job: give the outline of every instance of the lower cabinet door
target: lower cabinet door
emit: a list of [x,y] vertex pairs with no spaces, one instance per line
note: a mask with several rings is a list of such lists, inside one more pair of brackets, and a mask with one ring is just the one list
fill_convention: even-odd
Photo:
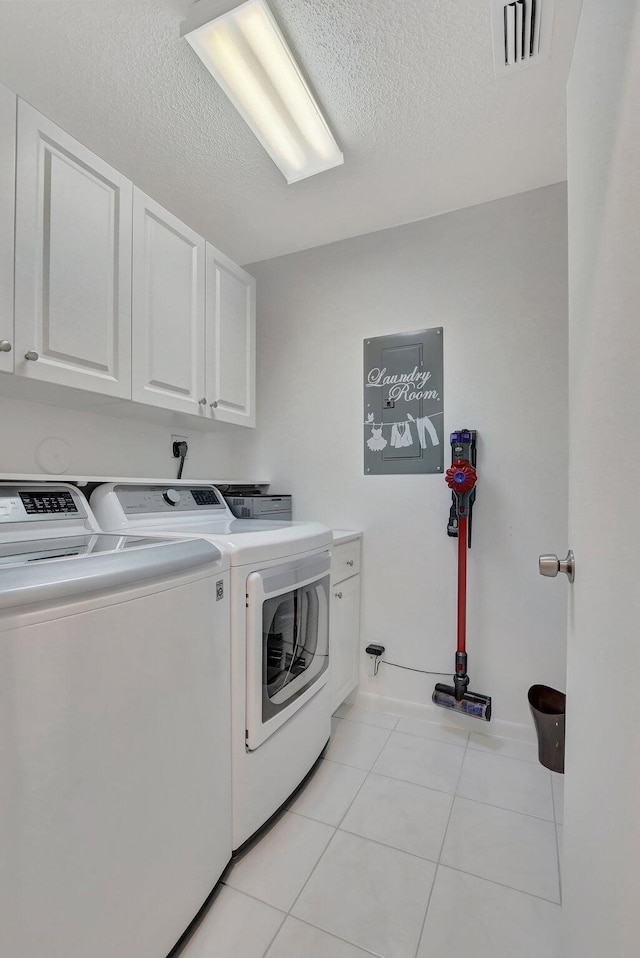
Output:
[[360,575],[356,575],[333,586],[331,598],[330,637],[330,659],[332,702],[333,712],[339,706],[358,683],[360,634]]

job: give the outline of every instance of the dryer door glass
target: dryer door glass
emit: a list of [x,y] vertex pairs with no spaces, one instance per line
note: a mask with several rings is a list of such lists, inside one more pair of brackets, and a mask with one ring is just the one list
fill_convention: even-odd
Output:
[[294,701],[308,689],[328,667],[328,575],[320,580],[282,594],[265,598],[262,611],[262,721],[267,721]]

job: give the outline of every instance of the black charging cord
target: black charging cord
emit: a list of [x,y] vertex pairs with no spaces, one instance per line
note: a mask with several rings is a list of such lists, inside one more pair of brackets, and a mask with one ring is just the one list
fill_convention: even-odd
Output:
[[383,645],[376,643],[370,643],[365,650],[366,654],[374,658],[374,666],[373,675],[376,676],[379,670],[380,664],[388,665],[389,666],[422,674],[444,676],[451,675],[450,671],[445,672],[426,670],[422,670],[382,660],[385,649]]
[[415,672],[422,674],[445,676],[451,674],[451,670],[445,672],[426,670],[422,670],[393,663],[389,662],[385,660],[381,660],[380,664],[398,668]]
[[173,456],[180,459],[177,477],[178,480],[182,478],[183,469],[188,450],[188,446],[186,441],[173,442]]

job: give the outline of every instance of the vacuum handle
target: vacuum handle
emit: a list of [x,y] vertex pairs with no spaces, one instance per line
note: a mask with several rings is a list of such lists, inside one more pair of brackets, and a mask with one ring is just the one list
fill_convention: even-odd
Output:
[[459,516],[458,521],[458,583],[457,606],[457,653],[466,653],[466,591],[467,569],[467,516]]

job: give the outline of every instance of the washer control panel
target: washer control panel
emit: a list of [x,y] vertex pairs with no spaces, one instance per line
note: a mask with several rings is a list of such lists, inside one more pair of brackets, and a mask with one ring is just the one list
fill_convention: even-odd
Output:
[[84,519],[87,515],[82,494],[76,490],[65,487],[58,487],[54,484],[43,486],[26,486],[0,483],[0,523],[37,522],[55,520],[65,521]]
[[70,492],[66,490],[59,490],[56,492],[48,493],[20,492],[20,498],[28,516],[37,514],[42,515],[47,514],[72,513],[77,514],[78,509]]
[[201,514],[218,517],[227,514],[227,505],[214,486],[183,487],[136,485],[117,485],[114,490],[123,512],[128,516],[154,514]]

